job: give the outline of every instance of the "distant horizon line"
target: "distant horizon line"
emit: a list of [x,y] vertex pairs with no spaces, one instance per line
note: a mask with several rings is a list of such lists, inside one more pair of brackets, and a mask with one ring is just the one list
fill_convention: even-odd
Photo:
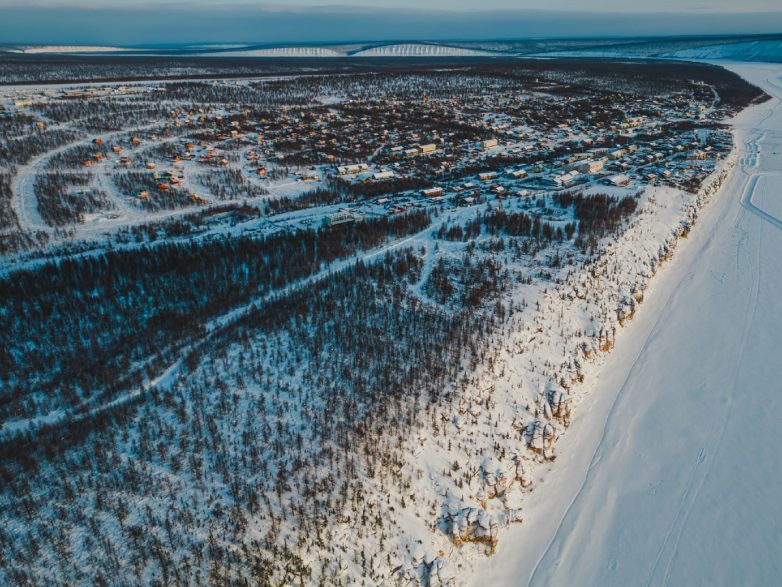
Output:
[[0,48],[20,46],[38,47],[57,46],[88,47],[105,47],[131,49],[151,49],[203,47],[226,45],[225,51],[231,48],[245,48],[266,47],[270,48],[306,46],[310,47],[334,45],[354,45],[370,44],[374,45],[412,43],[443,45],[450,43],[517,42],[545,40],[550,41],[598,41],[637,40],[641,41],[669,39],[769,39],[782,38],[782,31],[775,33],[726,33],[704,34],[658,34],[608,35],[548,35],[509,37],[505,36],[476,38],[458,37],[443,39],[422,38],[418,39],[404,38],[369,39],[336,39],[321,41],[236,41],[232,40],[220,41],[201,41],[126,43],[83,42],[25,41],[0,41]]

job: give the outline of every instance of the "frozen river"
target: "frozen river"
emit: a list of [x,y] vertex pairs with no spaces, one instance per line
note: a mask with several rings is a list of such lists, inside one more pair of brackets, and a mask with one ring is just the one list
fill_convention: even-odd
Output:
[[580,406],[576,421],[557,447],[560,456],[527,505],[524,524],[507,531],[496,555],[482,562],[472,579],[475,585],[782,585],[782,283],[782,65],[738,64],[727,66],[770,94],[773,100],[742,112],[735,121],[739,163],[721,191],[701,213],[699,223],[677,252],[675,259],[652,283],[642,309],[599,374],[595,393]]

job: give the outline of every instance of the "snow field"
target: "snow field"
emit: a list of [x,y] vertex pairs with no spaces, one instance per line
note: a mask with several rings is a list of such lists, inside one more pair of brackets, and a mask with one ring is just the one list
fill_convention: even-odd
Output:
[[779,562],[780,537],[774,523],[781,515],[776,497],[781,489],[779,452],[773,449],[781,440],[776,420],[779,412],[778,297],[782,276],[777,260],[782,241],[776,210],[755,209],[780,195],[772,180],[780,175],[773,158],[780,142],[772,138],[782,126],[779,104],[781,67],[764,64],[728,66],[773,96],[772,102],[756,106],[740,114],[734,122],[738,164],[711,205],[704,209],[683,248],[652,282],[635,323],[617,338],[617,349],[596,369],[589,386],[594,393],[575,418],[572,431],[561,440],[561,459],[547,476],[546,493],[529,499],[527,523],[511,531],[495,557],[478,564],[471,583],[552,585],[775,584],[782,574]]

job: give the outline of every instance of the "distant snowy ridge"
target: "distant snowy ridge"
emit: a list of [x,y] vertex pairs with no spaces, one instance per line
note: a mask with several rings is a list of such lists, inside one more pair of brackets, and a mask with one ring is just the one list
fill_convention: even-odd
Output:
[[34,54],[71,53],[95,53],[132,51],[132,49],[122,47],[102,46],[91,46],[87,45],[83,46],[77,45],[55,46],[45,45],[47,46],[31,46],[8,49],[8,51],[13,53]]
[[756,62],[782,62],[782,39],[771,39],[740,42],[716,42],[712,44],[701,44],[685,48],[668,46],[656,44],[632,44],[615,46],[609,45],[590,48],[539,53],[535,55],[540,57],[627,58],[645,58],[714,60]]
[[336,50],[328,47],[310,46],[298,46],[252,49],[236,51],[211,51],[207,53],[198,53],[202,56],[227,57],[370,57],[456,57],[489,56],[497,54],[489,51],[476,50],[444,45],[424,43],[399,43],[397,44],[383,45],[360,49],[352,53]]
[[688,59],[701,59],[747,61],[782,62],[782,40],[769,40],[767,41],[754,41],[742,43],[735,43],[707,46],[682,50],[662,55],[666,57]]
[[238,51],[225,51],[204,53],[203,56],[227,57],[329,57],[339,57],[345,54],[328,48],[320,47],[300,46],[298,47],[284,47],[257,49]]
[[362,49],[353,53],[347,53],[324,47],[305,46],[293,47],[283,47],[238,51],[215,52],[206,54],[215,56],[260,57],[344,57],[348,56],[357,57],[449,57],[490,56],[496,54],[488,51],[475,50],[443,45],[422,43],[403,43],[399,44],[385,45]]
[[405,43],[399,44],[379,46],[359,51],[353,54],[354,57],[425,57],[480,56],[488,56],[495,55],[495,53],[450,46],[418,43]]
[[[431,43],[419,43],[409,42],[367,47],[359,46],[358,50],[350,51],[321,46],[294,46],[255,48],[245,45],[217,45],[189,46],[186,54],[191,56],[208,57],[308,58],[317,57],[478,57],[500,55],[496,52]],[[16,46],[3,49],[8,52],[26,54],[77,54],[122,53],[143,54],[138,49],[122,47],[79,45],[40,45],[38,46]],[[171,54],[168,50],[162,51],[150,49],[143,51],[144,55]]]

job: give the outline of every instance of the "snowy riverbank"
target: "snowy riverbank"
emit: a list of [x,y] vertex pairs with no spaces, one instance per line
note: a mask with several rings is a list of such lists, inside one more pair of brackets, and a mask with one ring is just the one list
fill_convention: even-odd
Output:
[[558,460],[526,502],[524,523],[506,531],[496,555],[477,564],[473,584],[512,585],[629,584],[771,584],[782,575],[779,556],[782,539],[773,524],[782,514],[777,497],[782,489],[782,479],[777,473],[782,461],[777,449],[782,433],[775,423],[780,409],[778,356],[779,324],[778,292],[782,283],[779,189],[771,179],[782,170],[782,113],[780,105],[782,65],[744,64],[727,66],[772,95],[773,100],[746,110],[734,120],[738,164],[712,203],[701,212],[698,223],[671,262],[653,279],[633,323],[618,335],[616,348],[592,378],[593,395],[581,405],[570,428],[557,445]]

